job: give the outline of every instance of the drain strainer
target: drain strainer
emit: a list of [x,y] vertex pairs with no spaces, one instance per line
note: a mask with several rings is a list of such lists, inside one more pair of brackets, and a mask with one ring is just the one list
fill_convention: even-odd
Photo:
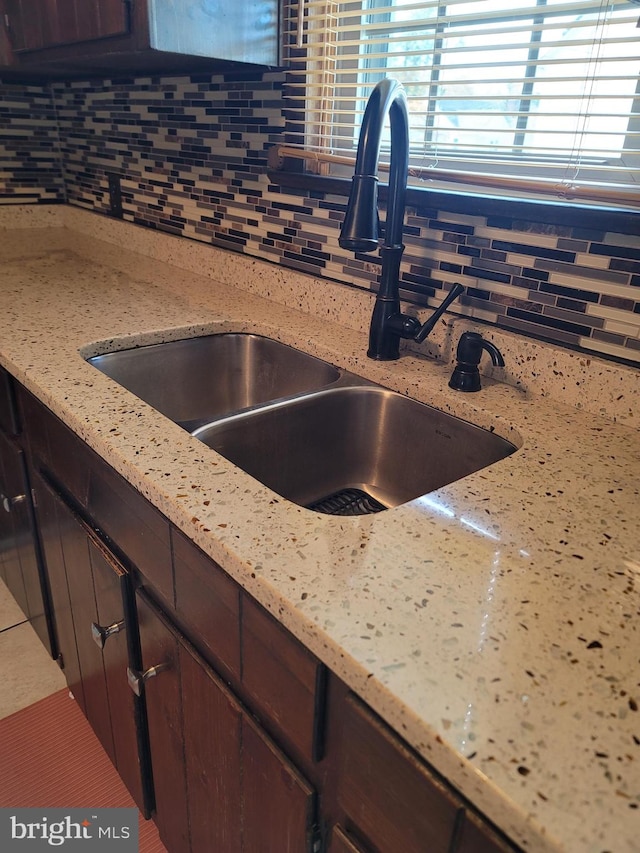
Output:
[[385,506],[362,490],[354,488],[349,488],[331,494],[308,505],[307,508],[326,514],[349,516],[354,515],[363,515],[377,513],[387,508]]

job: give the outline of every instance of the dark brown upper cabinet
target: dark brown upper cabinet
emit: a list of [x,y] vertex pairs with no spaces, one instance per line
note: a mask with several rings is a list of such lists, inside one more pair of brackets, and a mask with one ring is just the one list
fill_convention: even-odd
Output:
[[279,0],[185,0],[181,3],[174,0],[0,0],[4,30],[2,36],[9,49],[0,51],[3,79],[62,79],[142,73],[173,73],[250,66],[277,67],[279,60]]

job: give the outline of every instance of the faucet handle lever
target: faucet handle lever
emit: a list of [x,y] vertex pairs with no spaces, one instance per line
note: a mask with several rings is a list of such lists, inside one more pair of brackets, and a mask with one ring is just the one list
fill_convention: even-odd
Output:
[[456,283],[438,308],[424,324],[420,328],[414,336],[414,340],[418,343],[422,343],[428,336],[431,332],[442,315],[453,301],[466,290],[460,283]]

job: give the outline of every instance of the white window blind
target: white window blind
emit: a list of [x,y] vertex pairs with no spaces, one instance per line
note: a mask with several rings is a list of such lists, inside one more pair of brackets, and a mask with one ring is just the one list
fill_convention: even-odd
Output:
[[285,58],[289,67],[290,142],[321,162],[347,162],[355,153],[361,119],[372,87],[385,76],[397,78],[405,87],[410,108],[411,174],[419,180],[447,180],[509,189],[640,204],[640,6],[637,0],[443,0],[434,3],[403,0],[288,0]]

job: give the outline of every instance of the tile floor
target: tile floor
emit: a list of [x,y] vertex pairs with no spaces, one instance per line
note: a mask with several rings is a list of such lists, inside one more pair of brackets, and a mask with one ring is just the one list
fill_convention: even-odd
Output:
[[62,672],[51,658],[6,587],[0,578],[0,720],[65,687],[66,683]]

